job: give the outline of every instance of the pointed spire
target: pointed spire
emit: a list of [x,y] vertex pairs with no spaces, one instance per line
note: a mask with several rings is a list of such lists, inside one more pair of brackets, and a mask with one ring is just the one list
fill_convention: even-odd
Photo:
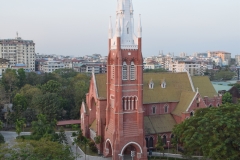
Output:
[[138,27],[138,38],[141,38],[142,36],[142,32],[141,19],[141,14],[139,14],[139,18]]
[[111,17],[110,15],[109,24],[109,39],[113,38],[112,37],[113,32],[112,27]]
[[120,21],[118,17],[116,27],[116,37],[120,37],[121,36],[121,32]]

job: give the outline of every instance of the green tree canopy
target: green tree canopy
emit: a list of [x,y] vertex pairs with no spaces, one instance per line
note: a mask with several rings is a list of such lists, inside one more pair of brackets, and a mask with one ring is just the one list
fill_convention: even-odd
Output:
[[41,89],[42,89],[44,93],[49,93],[47,92],[52,93],[58,93],[60,90],[62,85],[58,82],[53,80],[48,81],[46,84],[43,85]]
[[232,103],[232,95],[228,92],[226,92],[222,97],[222,103],[224,104],[228,103]]
[[228,103],[223,105],[219,107],[215,107],[200,109],[196,111],[194,116],[186,120],[182,123],[176,126],[173,131],[175,141],[178,141],[184,148],[184,155],[187,156],[198,155],[202,155],[206,158],[217,160],[229,159],[230,160],[240,160],[240,151],[239,153],[240,145],[240,106]]
[[55,128],[57,122],[55,122],[57,121],[53,119],[50,121],[48,121],[45,115],[41,114],[40,113],[37,117],[37,121],[33,121],[32,124],[32,135],[33,139],[38,140],[44,137],[50,137],[51,140],[54,136],[55,132],[54,128]]
[[219,79],[218,80],[220,79],[225,80],[231,80],[233,77],[235,73],[234,72],[221,70],[220,72],[219,70],[219,72],[215,74],[215,79]]
[[25,72],[23,68],[17,70],[17,73],[18,77],[17,75],[18,80],[18,84],[17,82],[18,88],[24,87],[23,86],[25,85],[26,81],[26,76]]
[[73,154],[70,150],[69,146],[65,145],[63,145],[57,142],[53,142],[46,139],[42,139],[38,141],[32,140],[26,140],[24,141],[18,140],[16,144],[10,147],[7,145],[1,145],[0,148],[1,150],[0,155],[0,159],[9,160],[17,160],[15,159],[24,160],[70,160],[74,160],[75,158]]
[[34,105],[36,109],[38,114],[42,114],[46,115],[47,120],[50,121],[54,119],[59,119],[61,116],[62,111],[61,104],[59,100],[59,96],[55,93],[48,93],[34,97],[33,101],[33,105]]

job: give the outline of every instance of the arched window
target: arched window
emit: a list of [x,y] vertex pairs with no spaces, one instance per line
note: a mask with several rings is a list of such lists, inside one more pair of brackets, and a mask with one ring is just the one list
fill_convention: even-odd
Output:
[[156,112],[156,107],[154,105],[152,108],[152,114],[155,114]]
[[129,28],[127,28],[127,34],[129,34]]
[[127,71],[127,66],[126,62],[123,62],[122,71],[122,80],[128,80]]
[[154,138],[150,137],[149,142],[149,147],[153,147],[153,139]]
[[130,78],[131,80],[135,80],[135,66],[133,61],[131,62],[130,71]]
[[190,117],[194,116],[194,112],[193,111],[190,113]]
[[165,144],[165,146],[167,142],[167,138],[165,134],[162,139],[163,140],[163,144]]
[[168,105],[165,105],[164,108],[164,112],[167,113],[168,113]]

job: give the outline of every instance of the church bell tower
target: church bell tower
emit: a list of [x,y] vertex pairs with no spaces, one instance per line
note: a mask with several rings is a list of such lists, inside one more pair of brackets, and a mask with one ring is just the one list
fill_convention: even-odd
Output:
[[112,157],[113,160],[121,160],[133,157],[134,160],[147,160],[147,151],[145,143],[143,103],[143,69],[142,46],[142,34],[141,17],[139,14],[139,20],[137,30],[137,36],[134,32],[134,28],[133,7],[132,0],[118,0],[117,3],[116,19],[115,24],[115,33],[113,36],[113,29],[110,17],[109,28],[109,49],[107,71],[107,97],[106,118],[106,122],[104,142],[104,156],[108,157]]

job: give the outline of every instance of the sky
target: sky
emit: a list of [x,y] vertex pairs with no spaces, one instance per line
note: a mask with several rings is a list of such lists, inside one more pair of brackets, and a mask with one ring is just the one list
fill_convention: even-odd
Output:
[[[112,21],[115,21],[117,0],[19,0],[0,0],[0,39],[11,39],[16,37],[16,31],[22,39],[32,40],[36,43],[35,52],[41,54],[51,54],[75,56],[81,56],[95,54],[108,55],[108,30],[109,16],[112,16]],[[160,51],[165,54],[169,53],[173,53],[178,56],[180,52],[184,52],[190,55],[197,52],[218,51],[226,51],[232,53],[232,57],[237,54],[240,55],[240,0],[133,0],[135,22],[137,27],[138,15],[141,14],[142,19],[143,57],[158,55]]]

